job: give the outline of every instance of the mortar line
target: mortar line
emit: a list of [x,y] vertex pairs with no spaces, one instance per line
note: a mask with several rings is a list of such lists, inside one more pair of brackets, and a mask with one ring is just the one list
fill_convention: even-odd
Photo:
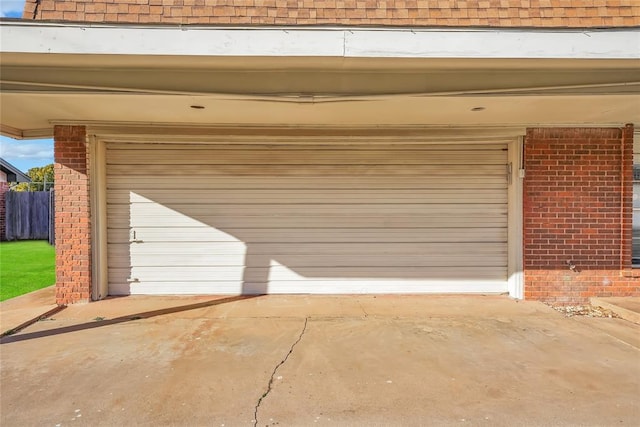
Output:
[[262,402],[267,396],[271,392],[274,378],[279,368],[287,361],[289,357],[292,353],[295,347],[301,340],[306,330],[309,317],[306,317],[302,330],[297,339],[292,345],[289,350],[285,357],[277,364],[272,373],[267,386],[267,389],[259,399],[255,407],[254,412],[254,422],[257,427],[258,424],[258,414],[259,408]]

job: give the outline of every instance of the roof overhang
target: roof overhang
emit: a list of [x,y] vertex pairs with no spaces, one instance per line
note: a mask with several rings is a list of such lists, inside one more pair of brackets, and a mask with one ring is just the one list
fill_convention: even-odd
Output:
[[55,123],[175,125],[266,126],[480,126],[543,125],[618,125],[640,121],[640,29],[583,30],[336,28],[232,28],[189,26],[84,25],[4,20],[0,23],[0,98],[2,133],[21,138],[49,136]]

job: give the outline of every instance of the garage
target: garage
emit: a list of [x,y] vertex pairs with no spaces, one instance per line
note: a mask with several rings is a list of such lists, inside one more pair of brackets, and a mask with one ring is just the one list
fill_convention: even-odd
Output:
[[425,142],[404,140],[369,141],[271,139],[208,143],[106,142],[107,256],[109,294],[252,294],[287,293],[332,294],[358,293],[499,293],[507,291],[508,236],[508,141],[467,141]]

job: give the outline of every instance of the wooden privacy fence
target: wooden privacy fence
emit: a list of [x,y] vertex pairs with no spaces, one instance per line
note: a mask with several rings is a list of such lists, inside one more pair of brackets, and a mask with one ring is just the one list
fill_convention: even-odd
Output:
[[9,191],[6,195],[6,239],[10,241],[13,240],[47,240],[54,245],[54,191],[23,192]]

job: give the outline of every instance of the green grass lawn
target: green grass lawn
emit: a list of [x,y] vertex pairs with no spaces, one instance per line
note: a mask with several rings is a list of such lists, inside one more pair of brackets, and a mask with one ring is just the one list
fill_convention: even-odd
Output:
[[45,241],[19,241],[17,242],[0,242],[0,301],[2,301],[55,284],[55,249]]

